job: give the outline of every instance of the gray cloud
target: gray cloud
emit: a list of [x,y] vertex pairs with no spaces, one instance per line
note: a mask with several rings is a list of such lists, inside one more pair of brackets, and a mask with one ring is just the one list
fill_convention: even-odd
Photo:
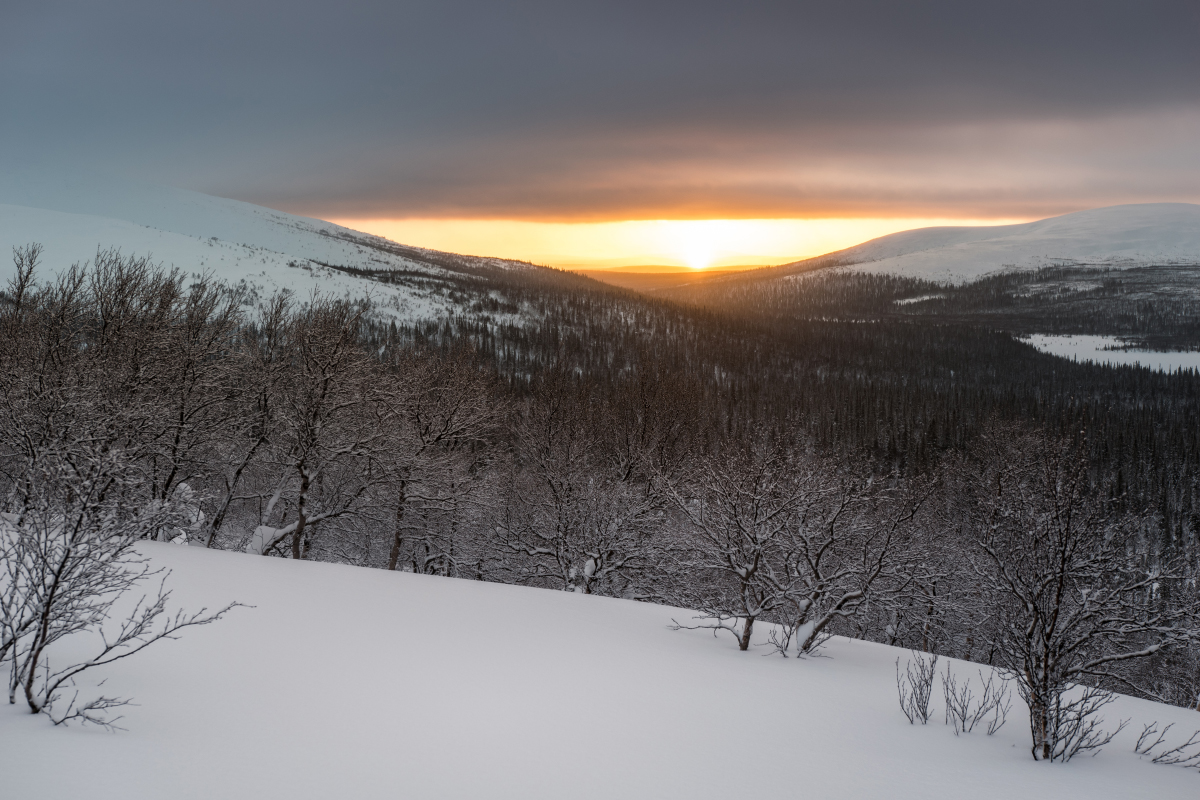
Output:
[[528,218],[921,213],[974,216],[1045,213],[1113,202],[1200,199],[1200,47],[1200,5],[1193,2],[935,3],[497,2],[283,3],[9,2],[0,29],[0,158],[85,164],[318,216],[474,216]]

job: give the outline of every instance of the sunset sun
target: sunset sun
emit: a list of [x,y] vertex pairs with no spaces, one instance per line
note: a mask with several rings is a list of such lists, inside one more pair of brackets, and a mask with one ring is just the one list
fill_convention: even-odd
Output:
[[753,241],[746,229],[748,221],[718,220],[697,220],[693,221],[663,221],[662,249],[683,264],[695,270],[702,270],[711,267],[721,256],[736,254],[739,248],[744,251],[752,247]]

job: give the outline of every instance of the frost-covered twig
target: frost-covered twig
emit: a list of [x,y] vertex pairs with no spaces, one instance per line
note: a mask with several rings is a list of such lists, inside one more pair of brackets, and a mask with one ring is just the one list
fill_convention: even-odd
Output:
[[943,680],[943,692],[946,704],[945,715],[946,723],[952,725],[956,736],[962,733],[969,733],[981,722],[990,715],[987,728],[988,735],[992,735],[1004,725],[1010,705],[1008,684],[1002,678],[998,680],[995,672],[990,673],[986,679],[980,670],[981,694],[977,699],[970,688],[969,678],[960,688],[948,662]]
[[1200,770],[1200,730],[1193,733],[1189,739],[1176,747],[1160,751],[1156,754],[1154,750],[1165,743],[1166,735],[1175,723],[1167,724],[1160,732],[1155,721],[1145,726],[1134,748],[1136,754],[1151,757],[1151,763],[1180,766]]
[[[47,707],[48,714],[55,726],[74,721],[96,725],[112,732],[127,730],[116,724],[123,716],[109,717],[107,713],[113,709],[134,705],[130,699],[101,696],[79,705],[79,691],[75,690],[65,709],[56,714]],[[103,680],[97,686],[103,685]]]
[[714,611],[698,615],[692,619],[700,621],[695,624],[683,624],[672,618],[671,630],[712,630],[715,638],[719,631],[725,631],[733,635],[740,643],[742,639],[744,626],[748,623],[743,618],[733,615]]
[[898,695],[901,708],[912,725],[919,720],[921,724],[926,724],[931,716],[930,702],[938,655],[928,655],[913,650],[914,659],[908,662],[903,676],[899,669],[899,656],[896,660],[896,672]]

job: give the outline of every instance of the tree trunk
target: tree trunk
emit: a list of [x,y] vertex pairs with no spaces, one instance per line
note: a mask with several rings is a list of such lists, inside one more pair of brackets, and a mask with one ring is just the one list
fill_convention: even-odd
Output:
[[305,532],[306,520],[306,502],[310,479],[306,469],[302,467],[299,471],[301,480],[300,489],[298,497],[298,515],[296,527],[292,536],[292,558],[298,560],[302,558],[301,543]]
[[258,448],[267,440],[261,436],[246,454],[235,470],[231,480],[227,482],[227,488],[220,506],[216,512],[210,525],[205,545],[206,548],[212,548],[217,533],[233,500],[242,473],[252,459]]
[[1051,744],[1048,738],[1047,709],[1041,702],[1035,701],[1030,705],[1030,715],[1034,738],[1033,753],[1034,759],[1038,760],[1038,750],[1041,749],[1041,760],[1050,760],[1051,752]]
[[389,556],[387,569],[394,571],[397,567],[398,561],[403,540],[402,524],[406,502],[406,481],[401,479],[398,490],[397,507],[395,516],[393,540]]
[[739,640],[739,649],[743,651],[747,651],[750,643],[752,629],[756,618],[748,616],[745,620],[743,631]]

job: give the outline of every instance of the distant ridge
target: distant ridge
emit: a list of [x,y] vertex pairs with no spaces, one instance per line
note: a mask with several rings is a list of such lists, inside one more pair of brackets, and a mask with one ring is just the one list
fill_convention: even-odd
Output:
[[568,265],[562,268],[587,274],[612,273],[664,274],[675,273],[697,275],[716,273],[730,273],[761,269],[764,265],[754,264],[752,265],[738,265],[716,266],[698,269],[692,267],[672,265],[634,265],[611,267],[607,267],[584,265]]
[[710,282],[740,273],[734,271],[717,269],[701,270],[686,269],[678,271],[656,273],[652,272],[610,270],[576,270],[578,273],[607,284],[643,292],[650,292]]
[[770,271],[776,275],[790,274],[824,266],[838,266],[866,272],[894,274],[954,283],[964,282],[1004,269],[1032,269],[1066,263],[1116,267],[1147,264],[1200,263],[1200,205],[1183,203],[1158,203],[1123,205],[1087,210],[1023,224],[996,226],[931,227],[895,233],[817,258],[785,265]]

